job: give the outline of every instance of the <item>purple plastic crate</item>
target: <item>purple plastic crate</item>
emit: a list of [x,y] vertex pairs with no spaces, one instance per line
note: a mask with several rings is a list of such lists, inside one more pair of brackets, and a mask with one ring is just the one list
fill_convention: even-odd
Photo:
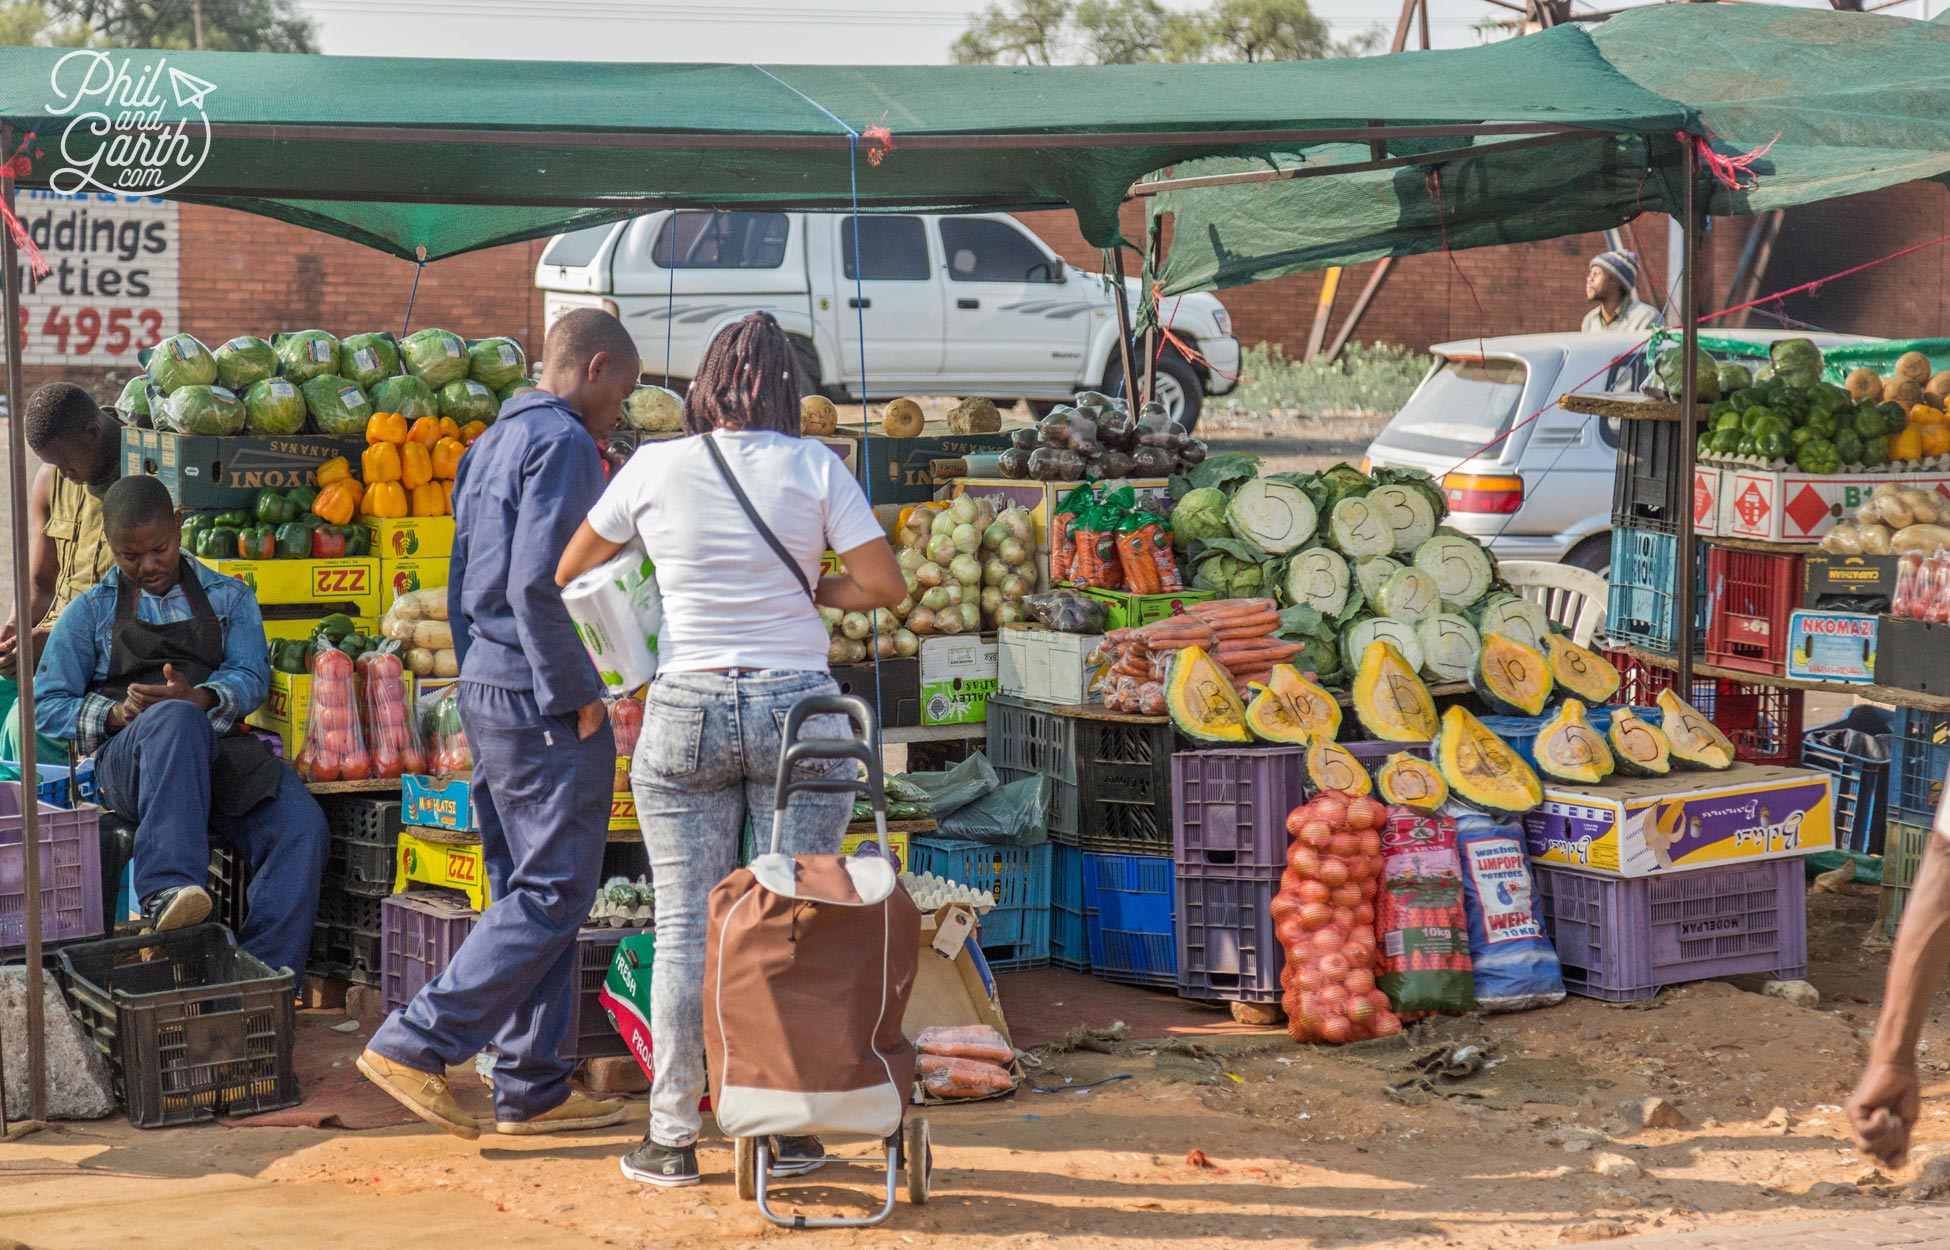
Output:
[[1270,904],[1278,888],[1278,881],[1250,881],[1180,875],[1177,879],[1177,986],[1180,997],[1206,1001],[1265,1003],[1281,1000],[1280,977],[1286,958],[1274,935]]
[[[70,809],[38,803],[38,862],[42,941],[52,943],[100,936],[104,930],[99,823],[100,809],[92,804]],[[26,942],[26,908],[24,826],[21,784],[17,782],[0,783],[0,949],[18,948]]]
[[1290,838],[1285,827],[1288,813],[1302,802],[1305,788],[1305,747],[1269,747],[1179,752],[1172,757],[1171,786],[1174,798],[1173,853],[1180,875],[1277,881],[1284,870]]
[[404,1006],[449,962],[474,925],[477,915],[463,894],[442,890],[429,890],[389,896],[382,903],[382,960],[381,985],[383,1004],[388,1011]]
[[1794,858],[1756,863],[1739,863],[1650,878],[1628,879],[1591,875],[1533,862],[1540,911],[1559,956],[1567,989],[1582,995],[1614,1002],[1646,1000],[1668,985],[1730,975],[1765,972],[1785,981],[1804,977],[1807,959],[1805,882],[1803,861]]
[[583,928],[578,935],[577,948],[576,992],[573,997],[567,1056],[576,1060],[629,1054],[628,1047],[600,1001],[600,991],[623,938],[653,932],[650,928],[603,928]]

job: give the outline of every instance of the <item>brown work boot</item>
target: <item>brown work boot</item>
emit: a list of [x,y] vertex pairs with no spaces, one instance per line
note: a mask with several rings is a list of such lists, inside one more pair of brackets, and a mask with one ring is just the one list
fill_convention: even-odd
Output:
[[573,1091],[564,1102],[551,1110],[525,1120],[496,1120],[496,1131],[503,1134],[530,1135],[608,1127],[622,1122],[627,1114],[626,1104],[619,1100],[598,1100]]
[[426,1122],[464,1139],[477,1139],[481,1130],[475,1118],[463,1111],[453,1097],[444,1075],[417,1070],[366,1048],[357,1061],[357,1068],[382,1090]]

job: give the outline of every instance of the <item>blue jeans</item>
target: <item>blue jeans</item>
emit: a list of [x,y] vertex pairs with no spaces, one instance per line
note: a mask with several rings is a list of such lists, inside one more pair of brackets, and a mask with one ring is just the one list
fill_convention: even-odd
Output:
[[206,883],[213,831],[248,860],[252,871],[246,919],[237,941],[272,968],[288,968],[303,978],[330,837],[322,810],[289,767],[284,767],[277,795],[238,818],[212,810],[210,775],[219,742],[206,714],[191,703],[172,699],[147,708],[97,752],[97,770],[104,804],[137,822],[134,865],[135,896],[139,901],[165,889]]
[[420,1071],[439,1072],[470,1059],[491,1043],[496,1056],[494,1097],[498,1120],[528,1120],[567,1101],[574,1061],[563,1054],[578,984],[575,946],[599,885],[615,766],[614,734],[606,721],[590,738],[577,740],[574,717],[544,717],[532,694],[461,681],[458,694],[460,716],[476,761],[471,782],[492,901],[445,969],[379,1027],[369,1044],[374,1051]]
[[[695,1141],[701,1125],[698,1103],[705,1090],[702,993],[709,894],[738,864],[743,829],[749,816],[761,853],[769,851],[783,726],[789,709],[806,696],[837,693],[837,686],[826,673],[770,670],[742,678],[710,673],[661,674],[648,689],[643,730],[630,773],[655,888],[656,953],[652,976],[653,1082],[648,1137],[663,1146],[685,1146]],[[782,851],[789,855],[837,853],[853,803],[847,794],[795,795],[785,821]],[[800,731],[802,738],[851,736],[845,717],[828,715],[808,719]],[[836,765],[825,762],[813,766],[829,773]]]

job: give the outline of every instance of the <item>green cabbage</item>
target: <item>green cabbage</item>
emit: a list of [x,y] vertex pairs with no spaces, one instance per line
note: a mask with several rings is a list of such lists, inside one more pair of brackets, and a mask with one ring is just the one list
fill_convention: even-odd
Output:
[[370,401],[364,391],[350,380],[338,375],[327,374],[305,381],[301,388],[310,415],[319,433],[339,437],[355,437],[363,434],[373,411]]
[[124,417],[139,419],[138,424],[146,424],[152,416],[150,397],[151,380],[144,374],[128,379],[113,406]]
[[496,337],[477,341],[468,345],[469,367],[467,376],[497,392],[522,379],[526,371],[527,361],[521,346],[510,338]]
[[273,341],[280,363],[281,374],[297,385],[318,377],[336,375],[339,369],[339,340],[323,330],[306,330],[276,335]]
[[409,375],[399,375],[386,378],[370,388],[369,393],[375,411],[398,413],[411,421],[423,416],[439,416],[439,405],[433,389],[420,379]]
[[275,351],[268,342],[252,336],[238,336],[214,350],[219,382],[226,388],[239,393],[258,381],[276,374],[279,362]]
[[1219,538],[1206,541],[1204,549],[1192,565],[1192,588],[1209,591],[1222,598],[1251,598],[1270,593],[1271,580],[1269,575],[1271,564],[1258,554],[1251,544],[1236,539]]
[[1215,487],[1204,487],[1191,490],[1174,507],[1170,517],[1175,546],[1182,552],[1195,540],[1219,538],[1229,534],[1228,515],[1229,502],[1225,492]]
[[468,377],[470,360],[465,343],[457,336],[445,330],[430,328],[413,333],[400,343],[400,355],[407,371],[436,390],[450,383]]
[[254,434],[271,435],[286,435],[296,433],[303,428],[308,414],[307,400],[297,385],[285,378],[272,377],[258,380],[250,386],[244,397],[248,431]]
[[177,334],[165,339],[148,353],[143,362],[148,375],[167,395],[185,386],[213,386],[218,378],[217,362],[208,349],[191,334]]
[[1775,376],[1781,377],[1798,387],[1810,387],[1820,382],[1824,359],[1818,347],[1808,338],[1792,338],[1775,341],[1768,350]]
[[[497,391],[497,399],[504,404],[518,394],[541,389],[528,379],[522,378]],[[626,401],[625,409],[627,417],[630,402]]]
[[348,337],[341,342],[340,354],[344,375],[369,392],[382,381],[399,374],[399,352],[390,333],[368,333]]
[[481,383],[470,379],[460,379],[441,386],[438,395],[440,416],[449,418],[462,425],[475,421],[492,424],[499,412],[499,403],[492,391]]
[[683,429],[683,400],[674,392],[659,386],[638,386],[624,402],[624,421],[631,428],[648,432],[674,432]]
[[208,436],[236,435],[245,428],[246,411],[234,394],[225,388],[203,385],[186,385],[170,393],[165,404],[167,425],[157,422],[163,427],[189,435]]

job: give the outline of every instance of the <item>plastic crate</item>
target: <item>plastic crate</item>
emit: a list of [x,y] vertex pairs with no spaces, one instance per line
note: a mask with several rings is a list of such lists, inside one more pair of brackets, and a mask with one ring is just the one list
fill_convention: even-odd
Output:
[[989,697],[985,752],[994,767],[1044,775],[1057,782],[1077,783],[1076,719],[1005,697]]
[[1174,881],[1178,892],[1176,936],[1177,986],[1180,997],[1204,1001],[1268,1003],[1281,1000],[1280,978],[1286,958],[1274,935],[1270,905],[1278,887],[1278,881],[1249,881],[1181,875]]
[[1172,843],[1172,758],[1177,739],[1171,724],[1075,719],[1078,783],[1078,842],[1084,850],[1101,853],[1169,856]]
[[1947,771],[1950,771],[1950,714],[1898,708],[1892,727],[1889,802],[1891,818],[1912,824],[1933,825]]
[[[1727,679],[1695,677],[1688,703],[1723,730],[1734,745],[1737,759],[1749,763],[1794,766],[1800,763],[1804,713],[1803,691]],[[1676,688],[1676,671],[1616,650],[1606,650],[1604,656],[1618,668],[1624,680],[1619,696],[1635,705],[1654,705],[1659,692]]]
[[1088,972],[1090,967],[1083,885],[1083,853],[1079,848],[1063,845],[1052,845],[1051,963],[1058,968],[1075,972]]
[[383,900],[345,891],[335,886],[328,885],[321,887],[317,912],[317,923],[378,934],[383,928]]
[[1170,987],[1176,983],[1175,919],[1176,887],[1172,858],[1088,853],[1083,856],[1083,883],[1087,941],[1092,974],[1110,983]]
[[[102,935],[104,926],[99,808],[88,804],[72,810],[36,800],[39,894],[42,941],[49,943],[78,940]],[[26,941],[26,906],[23,785],[16,781],[0,783],[0,950],[21,947]]]
[[1716,666],[1778,676],[1786,673],[1790,647],[1790,618],[1801,602],[1804,573],[1800,554],[1768,554],[1709,545],[1707,552],[1707,581],[1712,608],[1706,634],[1705,657]]
[[1800,765],[1830,774],[1836,845],[1862,854],[1879,855],[1884,853],[1888,815],[1890,758],[1876,758],[1818,742],[1815,736],[1825,730],[1849,728],[1859,713],[1870,713],[1881,719],[1883,714],[1874,709],[1857,708],[1845,719],[1804,732]]
[[[1077,786],[1070,782],[1050,781],[1047,787],[1046,828],[1052,840],[1074,848],[1077,840],[1079,800]],[[996,765],[995,770],[1000,781],[1006,784],[1039,775],[1029,770],[1012,768]]]
[[350,893],[382,898],[392,893],[395,879],[398,839],[403,827],[401,805],[397,798],[380,799],[361,795],[330,795],[321,799],[330,837],[324,880]]
[[382,904],[382,970],[380,984],[383,1004],[387,1012],[404,1006],[447,965],[473,927],[478,915],[463,895],[456,892],[429,890],[387,897]]
[[1738,974],[1767,973],[1788,981],[1805,976],[1807,949],[1804,867],[1799,857],[1758,863],[1739,863],[1664,876],[1630,879],[1590,875],[1533,862],[1540,911],[1557,951],[1567,989],[1584,996],[1615,1002],[1646,1000],[1668,985]]
[[991,967],[997,971],[1015,971],[1048,965],[1050,957],[1050,919],[1053,847],[1047,843],[1028,848],[991,845],[977,842],[915,837],[911,846],[912,872],[927,872],[994,895],[996,907],[980,918],[980,944]]
[[234,938],[218,925],[201,926],[79,945],[57,952],[59,972],[71,1009],[91,1043],[107,1060],[131,1124],[145,1128],[191,1123],[222,1115],[238,1116],[293,1106],[300,1100],[293,1059],[295,987],[291,972],[275,971],[235,945]]
[[1289,837],[1286,827],[1287,815],[1306,798],[1305,747],[1273,747],[1178,752],[1171,759],[1171,784],[1174,806],[1172,853],[1180,874],[1277,881],[1285,868]]
[[628,1046],[602,1005],[600,993],[622,938],[653,932],[648,928],[627,928],[587,927],[578,933],[575,975],[577,979],[565,1057],[577,1060],[629,1054]]
[[314,926],[307,967],[310,972],[342,979],[352,983],[376,988],[382,985],[384,961],[382,932],[364,931],[337,925],[319,923]]
[[1614,526],[1656,530],[1676,534],[1686,511],[1692,506],[1692,483],[1675,481],[1673,469],[1681,453],[1680,439],[1693,436],[1677,421],[1623,421],[1618,424],[1618,456],[1612,505]]
[[[1675,650],[1677,634],[1677,535],[1647,530],[1622,527],[1613,529],[1609,594],[1605,628],[1610,637],[1656,652],[1670,654]],[[1707,617],[1704,546],[1696,541],[1695,639],[1703,634]]]
[[248,913],[248,893],[253,874],[246,858],[225,843],[212,844],[206,886],[212,900],[211,921],[224,925],[234,933],[240,933]]
[[[1601,649],[1601,653],[1621,674],[1621,687],[1615,699],[1636,707],[1653,706],[1660,691],[1676,688],[1676,670],[1648,663],[1638,657],[1619,650]],[[1710,678],[1695,678],[1689,702],[1710,718],[1719,682]]]
[[[95,775],[95,761],[91,756],[71,768],[69,764],[37,762],[36,770],[39,781],[37,792],[42,802],[65,808],[71,808],[78,804],[98,801],[98,787]],[[17,761],[0,759],[0,779],[18,780],[21,771]]]

